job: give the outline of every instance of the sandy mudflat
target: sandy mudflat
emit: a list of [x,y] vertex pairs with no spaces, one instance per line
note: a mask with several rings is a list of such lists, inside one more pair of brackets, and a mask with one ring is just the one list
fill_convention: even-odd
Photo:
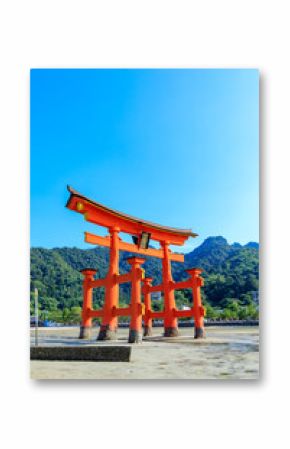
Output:
[[[206,339],[193,340],[193,328],[180,328],[180,338],[162,339],[162,328],[153,328],[154,336],[145,340],[140,344],[132,345],[132,354],[130,362],[91,362],[31,361],[31,379],[38,379],[257,379],[259,375],[259,327],[207,327],[206,332]],[[39,345],[46,345],[105,345],[110,344],[127,345],[128,329],[119,329],[118,334],[118,341],[110,343],[106,342],[96,342],[98,329],[94,329],[91,341],[78,340],[78,328],[40,328],[39,333]],[[34,330],[31,330],[31,345],[34,345]]]

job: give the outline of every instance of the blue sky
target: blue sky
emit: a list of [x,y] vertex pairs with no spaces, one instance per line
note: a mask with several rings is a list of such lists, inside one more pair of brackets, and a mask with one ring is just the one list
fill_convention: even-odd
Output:
[[81,215],[72,212],[64,207],[68,197],[67,184],[89,197],[117,210],[165,225],[192,229],[200,237],[189,240],[184,250],[188,252],[209,236],[223,235],[230,242],[258,241],[258,205],[259,87],[259,72],[253,69],[213,70],[179,69],[121,69],[72,70],[32,69],[31,74],[31,246],[56,247],[66,246],[91,247],[83,242],[83,232],[86,230],[104,235],[105,231],[84,221]]

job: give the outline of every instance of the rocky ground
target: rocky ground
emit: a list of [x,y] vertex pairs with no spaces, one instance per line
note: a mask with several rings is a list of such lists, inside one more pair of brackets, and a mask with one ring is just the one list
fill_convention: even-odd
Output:
[[[153,328],[154,336],[146,339],[140,344],[132,345],[131,362],[88,362],[30,361],[31,379],[187,379],[257,379],[259,375],[259,327],[249,327],[206,327],[206,339],[193,340],[193,328],[181,328],[179,337],[163,339],[162,334],[163,328]],[[39,328],[39,345],[89,345],[93,344],[102,345],[112,344],[116,345],[127,345],[128,329],[120,329],[118,333],[118,341],[110,343],[106,342],[96,342],[98,329],[94,329],[91,341],[78,340],[78,328]],[[34,345],[34,329],[31,329],[31,345]]]

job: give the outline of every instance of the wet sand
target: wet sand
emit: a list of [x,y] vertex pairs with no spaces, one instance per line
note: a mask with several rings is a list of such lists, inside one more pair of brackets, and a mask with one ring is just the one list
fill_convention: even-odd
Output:
[[[145,339],[139,344],[132,345],[131,362],[88,362],[30,361],[31,379],[257,379],[259,375],[259,327],[236,327],[206,327],[206,338],[195,340],[193,336],[193,328],[181,328],[179,338],[162,338],[162,328],[153,328],[153,336]],[[94,328],[91,341],[78,339],[79,328],[39,328],[39,345],[127,345],[128,329],[118,329],[118,342],[95,342],[99,330]],[[31,345],[34,345],[34,329],[31,329]]]

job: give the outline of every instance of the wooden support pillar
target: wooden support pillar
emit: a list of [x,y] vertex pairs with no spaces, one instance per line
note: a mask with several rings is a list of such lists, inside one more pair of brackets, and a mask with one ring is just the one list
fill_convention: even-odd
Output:
[[151,287],[153,279],[151,278],[145,278],[144,280],[143,278],[144,288],[143,286],[144,298],[145,311],[144,322],[144,331],[143,335],[146,336],[151,336],[152,334],[152,319],[150,315],[151,309],[151,294],[148,289],[148,287]]
[[91,283],[94,279],[94,275],[96,274],[97,270],[91,269],[85,269],[80,271],[84,275],[83,286],[83,302],[82,315],[82,319],[79,338],[82,339],[89,339],[91,335],[92,319],[90,315],[90,311],[92,310],[92,287]]
[[142,342],[142,313],[141,294],[141,290],[142,272],[141,265],[145,262],[145,258],[132,257],[126,260],[132,267],[131,271],[132,275],[131,301],[131,318],[130,325],[129,336],[128,343],[138,343]]
[[117,276],[119,273],[119,238],[118,234],[120,230],[118,227],[109,228],[111,238],[110,239],[110,255],[109,270],[106,279],[105,301],[104,306],[104,313],[102,323],[98,337],[98,340],[116,340],[116,335],[118,323],[118,318],[113,313],[113,307],[118,307],[119,295],[119,285],[117,281]]
[[193,310],[195,330],[194,337],[197,338],[201,338],[205,337],[204,326],[204,307],[202,306],[201,297],[200,287],[204,285],[203,282],[203,278],[199,277],[199,276],[203,270],[199,268],[195,268],[186,270],[191,276],[192,283],[193,305]]
[[164,336],[169,337],[173,337],[178,335],[178,323],[177,319],[174,315],[174,311],[176,307],[175,302],[174,289],[171,288],[173,280],[172,278],[170,257],[169,256],[169,241],[165,241],[161,243],[164,255],[162,260],[163,274],[164,298]]

